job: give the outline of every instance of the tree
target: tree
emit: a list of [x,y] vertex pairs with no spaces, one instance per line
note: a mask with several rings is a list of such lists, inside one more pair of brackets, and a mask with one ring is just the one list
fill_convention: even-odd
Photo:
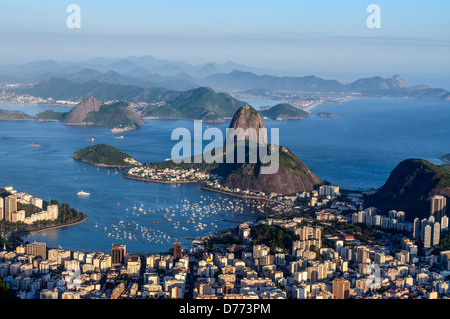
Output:
[[0,299],[17,299],[17,298],[13,292],[8,288],[2,278],[0,278]]

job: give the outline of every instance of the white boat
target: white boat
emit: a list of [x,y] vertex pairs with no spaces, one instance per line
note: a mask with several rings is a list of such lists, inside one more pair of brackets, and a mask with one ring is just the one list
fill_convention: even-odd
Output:
[[90,196],[90,193],[84,192],[85,191],[81,191],[76,194],[79,196],[86,197]]

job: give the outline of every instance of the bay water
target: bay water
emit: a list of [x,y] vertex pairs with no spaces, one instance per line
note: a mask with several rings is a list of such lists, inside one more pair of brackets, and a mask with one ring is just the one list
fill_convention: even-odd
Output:
[[[141,129],[123,134],[124,139],[118,139],[107,128],[67,126],[56,122],[14,121],[0,121],[0,187],[9,186],[45,200],[55,199],[66,203],[89,216],[87,221],[79,225],[33,234],[25,240],[45,241],[48,246],[87,251],[110,251],[112,243],[126,243],[128,251],[143,252],[165,252],[178,240],[188,247],[193,238],[210,234],[216,231],[235,227],[241,222],[259,217],[258,209],[251,203],[228,196],[201,190],[199,184],[161,184],[140,182],[122,178],[123,171],[107,168],[100,168],[73,160],[72,156],[75,151],[93,144],[105,143],[118,148],[142,162],[159,162],[171,157],[171,149],[178,141],[171,141],[171,134],[174,129],[182,127],[193,131],[194,122],[181,120],[149,120]],[[320,178],[347,189],[368,189],[382,186],[395,166],[403,160],[410,158],[422,158],[437,164],[444,163],[438,158],[450,152],[449,126],[450,102],[397,99],[358,99],[340,103],[319,105],[311,110],[311,116],[303,120],[276,121],[265,119],[266,127],[279,129],[280,144],[287,147],[297,156]],[[10,110],[20,110],[32,115],[48,109],[59,111],[71,110],[69,106],[29,105],[2,104],[0,108]],[[221,124],[203,123],[203,128],[217,127],[224,131],[230,125],[229,120]],[[329,112],[339,117],[319,117],[318,112]],[[92,195],[85,199],[76,195],[82,190]],[[30,145],[39,143],[39,148]]]

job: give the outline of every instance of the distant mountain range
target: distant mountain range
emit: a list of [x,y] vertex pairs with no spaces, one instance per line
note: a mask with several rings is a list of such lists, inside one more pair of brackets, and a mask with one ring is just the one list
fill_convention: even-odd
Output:
[[103,101],[120,101],[139,102],[154,103],[166,100],[176,96],[180,93],[173,90],[162,88],[144,88],[133,85],[118,84],[94,80],[87,82],[76,82],[64,79],[52,77],[47,77],[39,81],[34,87],[19,90],[18,93],[47,98],[51,97],[57,100],[64,100],[79,101],[94,96]]
[[[45,79],[52,79],[49,84],[55,85],[58,90],[52,93],[63,97],[75,99],[80,98],[81,92],[91,89],[96,90],[109,88],[111,92],[104,92],[105,96],[90,93],[102,100],[116,99],[119,95],[125,97],[130,96],[136,100],[143,101],[148,100],[145,89],[156,88],[161,88],[179,91],[186,91],[201,87],[210,87],[215,90],[236,89],[253,91],[262,90],[277,91],[277,90],[327,94],[347,94],[356,93],[364,96],[403,97],[434,100],[450,100],[450,93],[440,88],[432,88],[426,85],[410,86],[398,75],[386,79],[378,76],[360,79],[348,84],[342,83],[336,80],[326,80],[313,75],[297,77],[276,76],[269,70],[258,69],[231,62],[222,64],[212,63],[193,65],[181,62],[159,59],[149,56],[137,57],[130,57],[114,59],[97,58],[79,62],[72,62],[66,61],[58,63],[52,60],[33,62],[22,65],[6,66],[0,66],[0,82],[37,82]],[[58,91],[73,85],[74,93]],[[117,86],[112,88],[104,83]],[[39,94],[39,90],[29,92]],[[134,91],[125,94],[124,90],[129,91]],[[54,82],[61,81],[60,85]]]
[[[90,125],[108,127],[125,130],[131,130],[136,129],[145,124],[144,120],[141,116],[129,103],[124,101],[106,104],[103,103],[95,97],[91,97],[84,100],[75,106],[68,112],[57,112],[50,110],[42,112],[33,117],[23,118],[16,112],[10,112],[8,117],[4,116],[4,120],[10,119],[13,115],[16,120],[21,119],[33,119],[39,121],[58,121],[67,125],[86,126]],[[2,114],[2,110],[0,110],[0,115]]]
[[187,90],[202,86],[196,79],[204,78],[214,74],[230,72],[234,70],[240,70],[260,74],[270,72],[269,70],[248,67],[244,65],[231,62],[221,64],[217,63],[209,63],[197,65],[146,56],[138,57],[130,56],[125,58],[108,59],[104,58],[96,58],[78,62],[64,61],[59,63],[52,60],[40,61],[17,65],[0,66],[0,82],[36,82],[45,77],[56,77],[81,82],[88,82],[94,80],[123,84],[131,84],[142,87],[161,87],[179,90]]

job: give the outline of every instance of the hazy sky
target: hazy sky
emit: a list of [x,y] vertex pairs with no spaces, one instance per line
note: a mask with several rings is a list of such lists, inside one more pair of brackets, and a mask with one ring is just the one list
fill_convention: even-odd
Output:
[[[234,62],[281,71],[288,75],[315,75],[343,80],[353,80],[357,77],[379,75],[388,77],[398,73],[411,82],[446,85],[450,71],[450,1],[382,0],[320,0],[316,1],[282,0],[273,1],[255,0],[145,0],[109,1],[99,0],[57,0],[0,0],[0,63],[18,63],[45,59],[64,60],[81,60],[94,57],[118,57],[150,55],[159,58],[171,59],[197,64],[208,62]],[[81,29],[69,29],[65,23],[69,15],[66,11],[68,4],[78,4],[81,9]],[[381,29],[367,28],[366,21],[370,14],[366,10],[369,4],[377,4],[381,9]]]

